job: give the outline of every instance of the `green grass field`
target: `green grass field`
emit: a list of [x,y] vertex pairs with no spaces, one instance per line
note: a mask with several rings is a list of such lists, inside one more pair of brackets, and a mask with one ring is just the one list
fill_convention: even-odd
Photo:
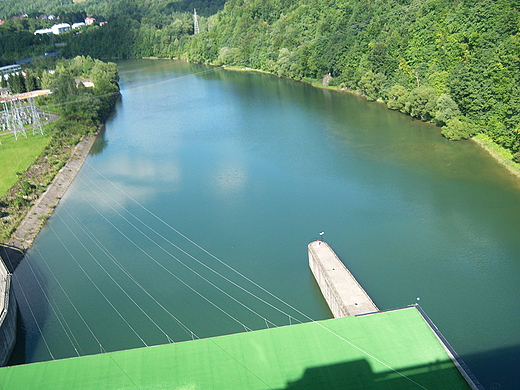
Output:
[[0,196],[3,196],[9,188],[15,184],[18,180],[16,173],[24,172],[49,143],[51,139],[49,136],[35,135],[34,136],[29,133],[27,138],[20,136],[15,141],[14,135],[10,134],[0,136]]

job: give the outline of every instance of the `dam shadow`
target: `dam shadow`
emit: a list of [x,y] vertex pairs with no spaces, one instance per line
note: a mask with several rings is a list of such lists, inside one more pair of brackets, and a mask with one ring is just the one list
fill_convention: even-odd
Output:
[[520,345],[513,345],[480,353],[472,354],[463,357],[466,363],[477,376],[479,380],[486,389],[493,390],[520,389]]
[[25,328],[22,315],[19,309],[17,315],[16,340],[16,342],[14,346],[10,356],[5,366],[12,366],[17,365],[24,364],[26,360],[25,349],[26,338],[25,333]]
[[[417,389],[421,386],[430,389],[460,388],[454,387],[451,379],[455,369],[450,361],[439,361],[426,365],[420,365],[402,368],[394,371],[389,369],[375,372],[367,360],[358,360],[323,366],[307,368],[300,379],[288,383],[282,390],[332,390],[379,389],[383,390],[398,389]],[[488,351],[465,355],[462,360],[469,368],[468,372],[470,376],[474,375],[474,381],[477,389],[502,390],[520,388],[520,345],[515,345]]]
[[17,307],[16,330],[16,340],[10,356],[7,362],[7,366],[25,364],[27,356],[31,353],[30,349],[33,344],[31,340],[39,337],[39,329],[43,328],[48,318],[48,313],[51,308],[48,300],[41,297],[47,297],[47,281],[38,267],[28,256],[15,248],[3,246],[0,250],[7,267],[12,274],[11,285],[11,290],[14,295]]
[[7,244],[0,244],[0,255],[9,272],[9,273],[13,273],[24,257],[24,252],[18,248]]
[[[402,390],[422,388],[435,389],[445,389],[449,388],[456,389],[470,388],[466,383],[450,360],[433,362],[430,364],[401,368],[394,370],[387,368],[378,372],[373,370],[370,363],[364,359],[317,367],[307,368],[301,378],[292,382],[288,382],[287,386],[280,390],[354,390],[359,389]],[[459,380],[460,386],[456,385]]]

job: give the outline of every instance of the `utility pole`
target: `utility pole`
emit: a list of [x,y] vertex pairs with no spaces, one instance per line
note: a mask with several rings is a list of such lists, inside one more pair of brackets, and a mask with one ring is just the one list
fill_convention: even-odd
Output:
[[194,17],[193,15],[194,21],[194,34],[198,34],[200,31],[199,25],[198,23],[198,19],[196,11],[196,9],[194,9]]

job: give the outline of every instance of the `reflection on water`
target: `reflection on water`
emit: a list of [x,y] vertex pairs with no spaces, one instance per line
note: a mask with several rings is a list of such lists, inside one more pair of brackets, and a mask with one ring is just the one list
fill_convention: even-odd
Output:
[[[519,324],[520,268],[520,193],[517,180],[472,142],[450,142],[441,137],[438,129],[355,97],[265,75],[229,71],[173,61],[128,60],[120,63],[122,99],[98,144],[16,275],[28,300],[19,299],[27,334],[25,349],[27,362],[74,355],[121,349],[230,333],[331,317],[309,273],[306,246],[322,232],[381,310],[411,305],[420,296],[421,305],[485,386],[499,382],[504,388],[520,380],[520,376],[497,362],[513,356],[510,348],[520,345]],[[495,359],[489,351],[500,351],[502,359]]]

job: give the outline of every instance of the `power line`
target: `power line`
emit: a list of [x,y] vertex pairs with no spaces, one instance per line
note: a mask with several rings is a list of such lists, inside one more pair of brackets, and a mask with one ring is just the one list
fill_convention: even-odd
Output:
[[[49,304],[59,323],[74,349],[77,355],[80,356],[80,353],[77,348],[81,349],[78,342],[68,324],[59,307],[53,297],[54,305],[52,305],[51,301],[47,293],[41,283],[33,268],[31,263],[31,259],[26,257],[26,262],[28,265],[45,298]],[[66,324],[68,331],[65,328],[60,318],[61,317]],[[60,316],[58,314],[56,311],[57,309],[60,314]],[[73,337],[74,341],[70,338]]]
[[95,236],[79,219],[74,213],[67,212],[75,221],[96,245],[100,249],[101,249],[110,260],[133,282],[150,298],[164,311],[173,319],[178,323],[180,327],[184,329],[192,338],[200,338],[192,331],[174,315],[141,285],[121,264],[107,249]]
[[[115,187],[125,196],[131,200],[155,218],[184,239],[238,275],[247,281],[295,311],[304,316],[308,321],[312,319],[278,297],[262,287],[208,251],[193,241],[159,217],[122,190],[94,167],[86,161],[84,162],[109,183]],[[292,316],[256,295],[237,283],[228,278],[193,256],[175,244],[170,240],[140,219],[118,202],[108,193],[98,186],[90,179],[95,185],[107,197],[111,199],[129,214],[153,232],[187,256],[191,258],[204,267],[239,289],[248,294],[277,311],[292,318],[301,323],[302,322]],[[123,218],[119,212],[109,205],[111,208]],[[90,188],[90,187],[81,177],[80,179]],[[101,199],[108,205],[108,204],[102,197]]]
[[51,274],[65,296],[71,305],[93,337],[97,343],[100,347],[101,352],[106,352],[100,341],[90,327],[73,302],[52,270],[49,266],[47,262],[37,247],[36,250],[45,265]]
[[[225,314],[232,319],[242,326],[248,331],[252,330],[244,324],[233,316],[220,307],[208,298],[198,291],[167,268],[159,262],[143,249],[132,240],[120,229],[116,226],[101,213],[99,214],[113,227],[124,237],[146,256],[168,273],[175,278],[180,282],[198,295],[220,311]],[[80,194],[80,195],[86,202],[90,204],[84,196]]]
[[[65,223],[66,227],[72,234],[89,255],[96,263],[114,283],[132,302],[160,331],[164,334],[169,342],[173,342],[173,339],[153,320],[145,310],[141,308],[141,307],[116,280],[96,258],[92,253],[83,243],[69,226]],[[62,218],[58,216],[58,218],[64,222]]]
[[[159,248],[171,257],[212,286],[233,300],[265,321],[267,321],[276,326],[273,322],[268,320],[246,305],[219,287],[196,271],[160,245],[110,205],[101,197],[99,198],[110,207],[122,218],[135,229]],[[144,225],[177,249],[208,269],[227,281],[265,303],[270,304],[263,300],[232,281],[205,264],[173,243],[165,237],[143,222],[129,211],[125,209],[126,211]],[[271,305],[275,309],[287,315],[287,314]],[[90,188],[86,182],[81,179],[86,185]],[[104,192],[100,187],[97,188]]]
[[55,231],[51,225],[49,227],[52,231],[58,240],[69,254],[74,261],[97,290],[104,298],[107,302],[125,323],[140,340],[144,346],[148,346],[146,343],[133,327],[129,323],[114,305],[102,291],[99,287],[81,265],[78,261],[74,255],[65,244],[60,237]]
[[30,312],[36,326],[48,351],[50,356],[51,356],[52,360],[56,360],[48,344],[45,336],[34,313],[20,282],[16,276],[16,274],[14,279],[12,280],[16,280],[20,288],[18,289],[21,291],[27,306]]

